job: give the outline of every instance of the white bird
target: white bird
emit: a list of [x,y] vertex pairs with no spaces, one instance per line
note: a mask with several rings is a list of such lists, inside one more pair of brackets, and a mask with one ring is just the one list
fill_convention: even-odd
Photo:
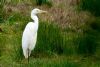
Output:
[[36,8],[32,10],[31,13],[31,17],[34,21],[35,22],[30,22],[27,24],[23,33],[22,40],[22,45],[23,53],[26,59],[27,58],[30,56],[31,52],[35,47],[37,39],[37,35],[38,27],[39,23],[37,15],[39,13],[45,13],[47,12]]

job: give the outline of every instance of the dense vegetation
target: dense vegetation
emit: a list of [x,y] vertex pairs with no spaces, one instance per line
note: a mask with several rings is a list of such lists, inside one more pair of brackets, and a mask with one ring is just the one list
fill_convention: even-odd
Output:
[[[22,66],[20,67],[27,67],[27,66],[31,67],[35,66],[33,67],[100,67],[100,27],[99,8],[99,3],[98,5],[99,0],[90,0],[81,0],[79,5],[81,9],[89,10],[88,11],[78,10],[75,8],[78,8],[76,4],[75,5],[75,6],[69,4],[69,0],[67,0],[67,5],[63,0],[61,1],[56,0],[51,2],[50,0],[16,0],[10,1],[6,0],[1,0],[0,3],[0,67],[9,67],[13,66],[16,67]],[[29,21],[32,21],[30,17],[30,11],[34,8],[32,7],[44,8],[49,12],[51,12],[46,15],[39,16],[40,21],[39,24],[38,36],[36,46],[34,50],[32,52],[29,63],[27,61],[24,57],[22,52],[21,43],[22,33],[26,25]],[[55,16],[52,18],[54,19],[53,21],[51,16]],[[94,14],[93,15],[89,13],[91,12]],[[97,17],[93,16],[95,15],[99,17]],[[52,12],[54,15],[51,15]],[[56,16],[56,13],[57,14],[59,15]],[[65,11],[65,12],[63,11],[64,9]],[[47,20],[44,19],[46,18]],[[49,20],[48,18],[49,16]]]
[[81,6],[83,10],[88,10],[96,16],[100,16],[100,7],[99,9],[100,5],[99,2],[100,4],[100,0],[81,0]]
[[[100,35],[100,22],[99,18],[100,14],[100,8],[99,10],[100,4],[99,3],[100,1],[98,0],[83,0],[79,1],[81,2],[79,6],[80,6],[82,10],[86,10],[92,13],[93,15],[98,16],[98,17],[93,20],[93,18],[91,19],[87,22],[87,26],[85,30],[84,31],[84,35],[85,35],[83,39],[83,42],[85,43],[81,43],[85,45],[82,46],[81,44],[80,48],[83,49],[82,52],[86,51],[85,52],[85,53],[89,53],[94,54],[95,53],[97,48],[100,47],[99,45],[100,43],[99,44],[100,37],[99,33]],[[84,39],[85,37],[85,41]]]

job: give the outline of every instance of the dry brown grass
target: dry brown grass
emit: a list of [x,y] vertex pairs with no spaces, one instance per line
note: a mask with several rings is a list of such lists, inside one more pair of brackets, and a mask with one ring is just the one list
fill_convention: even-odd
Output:
[[[19,4],[12,6],[14,5],[8,4],[10,5],[5,5],[5,10],[6,8],[7,13],[10,12],[18,12],[27,16],[31,16],[29,15],[31,10],[34,8],[39,8],[45,10],[49,11],[48,12],[48,14],[42,15],[40,16],[42,21],[45,21],[54,22],[59,25],[63,28],[70,28],[74,30],[76,30],[80,28],[80,26],[84,25],[84,24],[90,16],[89,17],[89,13],[81,11],[79,13],[76,9],[76,6],[78,2],[79,4],[79,0],[52,0],[52,2],[53,6],[50,8],[49,8],[45,5],[41,6],[37,6],[33,4],[30,2],[26,3],[28,2],[23,3],[25,2],[21,3],[17,3]],[[75,3],[74,4],[74,5],[71,4]]]
[[76,30],[80,28],[80,26],[84,25],[86,21],[90,18],[90,14],[87,12],[80,11],[80,12],[76,10],[77,4],[75,4],[76,5],[71,5],[71,2],[75,2],[76,1],[76,3],[77,3],[77,0],[75,0],[75,1],[69,0],[53,0],[53,7],[52,7],[48,9],[47,9],[49,14],[47,14],[49,15],[45,17],[46,22],[47,21],[54,22],[58,24],[63,28],[67,28],[65,27],[70,28],[72,28],[70,29]]

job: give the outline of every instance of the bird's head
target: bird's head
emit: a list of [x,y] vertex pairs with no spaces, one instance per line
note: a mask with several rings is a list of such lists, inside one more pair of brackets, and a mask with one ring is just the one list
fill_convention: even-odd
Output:
[[47,11],[41,10],[37,8],[36,8],[31,11],[31,15],[35,14],[34,15],[41,13],[47,13]]

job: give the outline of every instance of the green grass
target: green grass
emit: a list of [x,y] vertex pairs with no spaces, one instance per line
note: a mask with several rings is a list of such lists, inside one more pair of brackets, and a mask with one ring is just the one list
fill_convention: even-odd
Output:
[[[100,23],[99,17],[94,20],[88,19],[87,23],[84,24],[83,27],[80,27],[81,32],[73,31],[70,27],[70,29],[66,27],[66,28],[64,31],[58,24],[57,26],[56,22],[40,21],[39,24],[38,36],[36,46],[34,50],[32,52],[29,63],[28,64],[26,58],[25,60],[22,51],[21,45],[22,33],[26,25],[29,21],[31,21],[30,17],[25,15],[18,12],[11,12],[8,16],[5,12],[0,15],[0,20],[2,16],[2,21],[0,23],[0,29],[1,27],[2,31],[0,31],[0,67],[29,67],[50,67],[100,67],[100,57],[99,59],[100,53],[100,26],[99,21]],[[15,2],[16,3],[18,3],[17,0],[13,2]],[[18,2],[21,3],[22,1]]]
[[[38,36],[36,48],[36,53],[39,54],[37,53],[42,51],[42,53],[53,54],[53,53],[57,53],[58,54],[63,53],[63,49],[61,45],[63,45],[62,42],[62,37],[60,29],[58,26],[54,26],[54,25],[47,22],[40,22],[39,27]],[[59,29],[59,30],[58,31],[58,29]]]
[[[14,66],[19,67],[17,66],[28,67],[26,66],[34,67],[32,66],[39,67],[59,67],[63,66],[64,67],[68,66],[73,67],[79,67],[80,64],[76,62],[72,61],[68,61],[67,59],[62,57],[63,58],[60,57],[58,58],[50,58],[52,59],[48,58],[30,58],[30,62],[28,63],[27,64],[27,60],[23,60],[20,62],[12,62],[9,60],[11,62],[5,61],[6,62],[2,62],[1,61],[2,65],[0,65],[5,67],[6,66],[11,67],[9,66]],[[4,63],[7,62],[6,64]],[[24,61],[24,62],[23,63],[23,61]],[[25,61],[26,61],[26,62],[25,63]],[[3,66],[3,64],[4,64],[4,65]]]
[[[30,60],[28,65],[27,60],[25,60],[23,55],[22,52],[21,45],[21,41],[22,31],[25,29],[21,26],[24,26],[24,28],[26,23],[20,21],[19,24],[20,25],[18,29],[11,29],[12,27],[14,28],[17,26],[12,26],[16,23],[11,24],[7,24],[10,22],[2,23],[2,25],[0,25],[4,28],[2,29],[7,29],[5,30],[0,35],[1,35],[0,38],[1,43],[0,46],[0,65],[4,67],[16,66],[17,67],[21,66],[24,67],[30,66],[31,67],[35,66],[38,67],[67,67],[65,66],[72,67],[96,67],[100,66],[99,63],[99,59],[97,62],[96,60],[98,60],[97,59],[93,57],[94,58],[93,60],[91,56],[90,58],[86,57],[82,58],[82,56],[78,56],[77,51],[77,39],[79,35],[75,32],[72,33],[72,30],[70,33],[70,31],[65,35],[62,31],[57,25],[49,23],[50,22],[40,22],[39,27],[37,43],[35,48],[31,55]],[[82,39],[78,39],[79,42]],[[96,62],[93,62],[95,59]],[[84,44],[83,41],[82,43]],[[90,64],[93,63],[92,65]],[[25,24],[22,24],[23,23]],[[5,25],[7,26],[4,26]]]

